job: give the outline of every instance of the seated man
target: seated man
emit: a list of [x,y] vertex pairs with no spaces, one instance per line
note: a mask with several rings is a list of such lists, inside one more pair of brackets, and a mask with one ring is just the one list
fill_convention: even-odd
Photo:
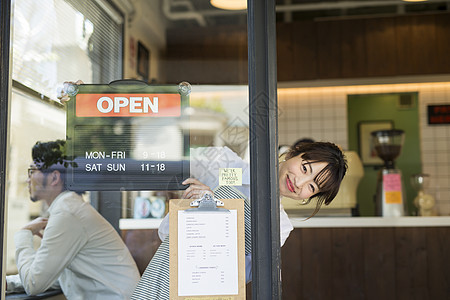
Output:
[[[16,249],[16,262],[19,271],[18,275],[6,276],[7,291],[19,291],[24,289],[27,294],[33,295],[41,293],[52,287],[60,286],[67,299],[129,299],[140,277],[137,267],[125,244],[112,226],[88,203],[84,201],[79,193],[66,190],[65,185],[65,171],[68,165],[73,163],[64,156],[65,141],[58,140],[53,142],[41,143],[36,143],[32,150],[33,162],[28,170],[28,183],[31,201],[45,201],[48,205],[49,218],[38,218],[23,227],[14,237]],[[41,245],[36,251],[33,247],[33,235],[42,236]]]

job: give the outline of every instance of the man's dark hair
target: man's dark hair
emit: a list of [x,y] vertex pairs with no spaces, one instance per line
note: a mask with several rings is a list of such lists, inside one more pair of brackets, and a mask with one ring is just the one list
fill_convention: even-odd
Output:
[[57,141],[43,142],[36,142],[32,149],[32,158],[37,167],[42,171],[49,169],[58,165],[66,168],[72,163],[65,154],[65,140],[55,140]]
[[[66,142],[63,140],[54,140],[56,141],[44,142],[36,142],[32,149],[32,158],[34,163],[39,170],[44,173],[48,173],[55,170],[59,171],[61,175],[61,179],[65,185],[66,179],[66,171],[69,166],[77,167],[76,161],[75,163],[72,158],[71,158],[66,155]],[[84,193],[81,191],[75,191],[78,193]]]

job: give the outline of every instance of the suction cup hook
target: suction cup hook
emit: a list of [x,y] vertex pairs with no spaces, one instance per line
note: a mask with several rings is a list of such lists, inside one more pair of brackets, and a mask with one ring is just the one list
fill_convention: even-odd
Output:
[[62,87],[58,87],[57,92],[58,96],[73,96],[77,95],[78,91],[78,84],[71,83],[67,82],[65,82]]
[[178,88],[178,92],[183,96],[188,96],[191,92],[191,86],[188,82],[182,81],[184,82],[179,83]]
[[65,83],[64,84],[64,90],[66,94],[70,96],[74,96],[78,94],[79,88],[77,84]]

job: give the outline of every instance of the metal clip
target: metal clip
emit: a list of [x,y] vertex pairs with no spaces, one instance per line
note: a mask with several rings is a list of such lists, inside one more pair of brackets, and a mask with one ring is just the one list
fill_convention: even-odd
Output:
[[214,198],[212,194],[206,194],[200,199],[193,200],[190,204],[191,207],[197,207],[195,208],[188,209],[185,211],[194,212],[199,212],[203,211],[212,212],[228,212],[230,211],[224,208],[220,208],[217,206],[224,206],[224,202],[220,200]]

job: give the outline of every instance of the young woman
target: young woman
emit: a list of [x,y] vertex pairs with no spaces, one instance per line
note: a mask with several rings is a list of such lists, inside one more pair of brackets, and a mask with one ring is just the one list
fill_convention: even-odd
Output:
[[283,196],[297,200],[301,200],[303,205],[308,203],[313,199],[317,199],[316,208],[313,214],[314,216],[323,204],[328,205],[336,196],[347,169],[347,163],[342,151],[334,144],[326,142],[314,142],[312,143],[301,143],[287,153],[283,160],[279,163],[279,185],[281,197]]
[[[341,150],[334,144],[326,142],[315,142],[313,143],[303,143],[292,149],[280,158],[279,169],[279,185],[280,195],[301,201],[301,204],[306,204],[316,199],[316,209],[311,216],[315,215],[323,204],[328,205],[335,198],[347,169],[346,160]],[[163,242],[147,267],[131,299],[169,299],[169,255],[168,226],[161,225],[160,236]],[[216,198],[222,199],[244,198],[245,207],[246,261],[246,273],[247,281],[251,281],[251,221],[249,201],[249,192],[244,194],[232,187],[226,186],[220,186],[214,190],[197,179],[189,178],[182,184],[189,184],[182,197],[186,199],[199,199],[206,193],[214,194]],[[281,245],[282,246],[293,228],[284,209],[280,206],[280,215]],[[168,224],[166,215],[166,221],[162,224]]]

